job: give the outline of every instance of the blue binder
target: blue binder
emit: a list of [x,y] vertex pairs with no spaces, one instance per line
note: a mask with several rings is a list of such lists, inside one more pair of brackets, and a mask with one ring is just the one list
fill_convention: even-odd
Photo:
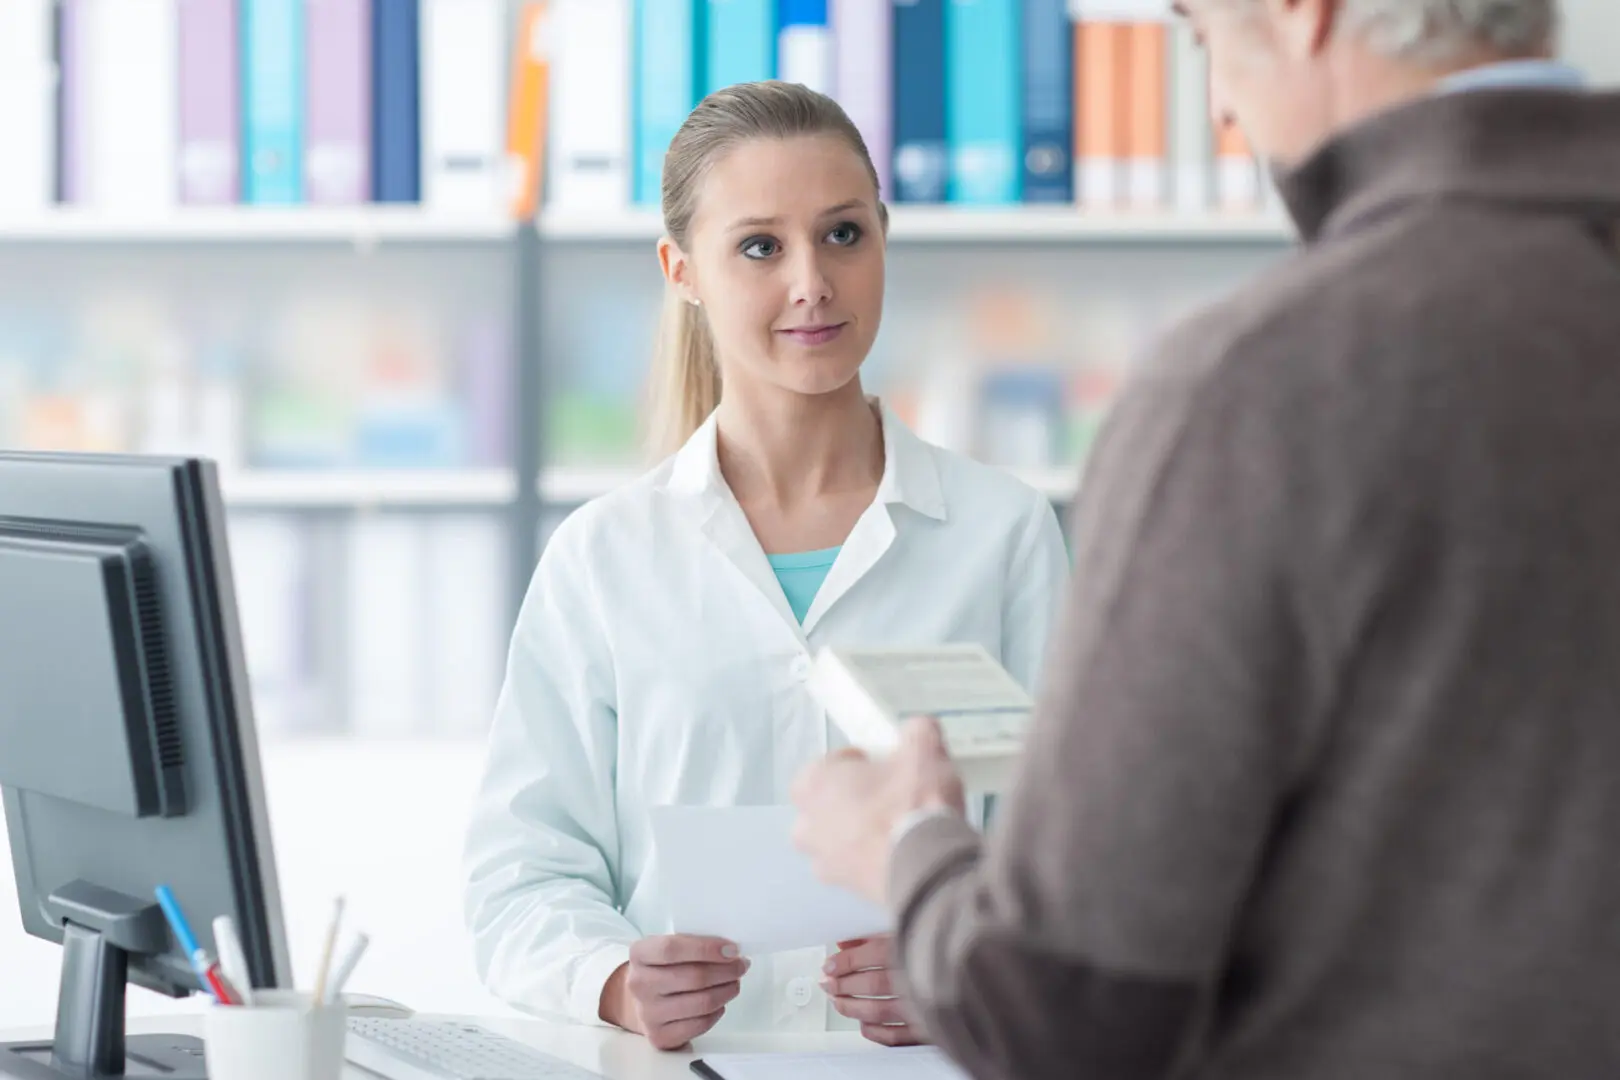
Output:
[[1021,181],[1022,116],[1021,41],[1019,30],[1021,0],[951,0],[947,9],[947,126],[950,151],[950,200],[975,204],[1004,204],[1019,202]]
[[421,173],[419,81],[419,28],[420,16],[418,0],[373,0],[372,129],[373,199],[380,203],[415,203],[421,200]]
[[250,204],[296,204],[303,201],[304,47],[304,0],[242,0],[241,14],[243,199]]
[[935,203],[945,201],[950,170],[947,137],[946,88],[946,0],[894,0],[894,148],[893,177],[897,203]]
[[1023,0],[1023,87],[1022,194],[1026,203],[1072,203],[1074,198],[1073,171],[1073,49],[1074,35],[1066,0]]
[[705,0],[707,8],[705,93],[739,83],[766,80],[775,76],[776,19],[773,0]]
[[778,28],[803,25],[814,26],[828,26],[828,0],[779,0],[778,13]]
[[700,15],[705,0],[636,0],[634,10],[634,156],[634,198],[637,203],[656,206],[660,203],[663,160],[668,146],[697,101],[700,53]]

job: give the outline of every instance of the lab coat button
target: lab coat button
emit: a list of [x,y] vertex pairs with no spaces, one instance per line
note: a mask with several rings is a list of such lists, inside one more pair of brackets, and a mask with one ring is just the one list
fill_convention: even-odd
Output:
[[800,976],[792,979],[787,983],[786,991],[789,1002],[795,1006],[800,1007],[808,1005],[812,1000],[814,987],[812,982],[809,978]]
[[795,658],[790,666],[790,673],[796,681],[805,682],[810,678],[812,664],[808,656],[800,656]]

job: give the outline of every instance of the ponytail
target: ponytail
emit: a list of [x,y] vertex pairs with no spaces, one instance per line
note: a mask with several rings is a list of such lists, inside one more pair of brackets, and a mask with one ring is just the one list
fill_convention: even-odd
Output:
[[656,458],[676,452],[697,430],[719,404],[721,389],[720,373],[710,332],[701,309],[682,300],[673,287],[666,290],[651,382],[651,445]]

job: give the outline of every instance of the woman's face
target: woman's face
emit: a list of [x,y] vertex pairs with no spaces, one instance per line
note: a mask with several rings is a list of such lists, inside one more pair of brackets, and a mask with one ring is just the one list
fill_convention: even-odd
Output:
[[773,386],[802,394],[819,396],[845,388],[855,379],[878,333],[884,296],[885,242],[874,185],[858,154],[836,135],[758,140],[739,145],[714,162],[702,180],[685,252],[666,242],[661,249],[666,275],[686,299],[699,301],[709,325],[728,393],[743,384]]

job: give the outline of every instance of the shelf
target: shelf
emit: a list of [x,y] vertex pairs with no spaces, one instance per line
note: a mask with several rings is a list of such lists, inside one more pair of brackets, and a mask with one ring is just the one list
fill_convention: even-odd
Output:
[[497,214],[476,215],[435,213],[416,206],[300,207],[183,207],[155,215],[134,215],[62,207],[24,218],[0,216],[0,245],[25,242],[140,243],[188,242],[261,243],[347,242],[362,246],[386,242],[491,242],[512,238],[518,226],[508,218]]
[[[581,504],[631,482],[643,474],[642,470],[631,467],[554,466],[545,470],[539,485],[540,496],[545,502],[566,506]],[[1072,498],[1077,487],[1079,466],[1055,466],[1041,469],[1013,469],[1008,471],[1056,502],[1065,502]]]
[[[1194,215],[1144,212],[1093,213],[1066,207],[971,208],[965,207],[902,207],[892,210],[890,237],[891,243],[1244,243],[1287,244],[1295,238],[1288,221],[1276,215],[1208,212]],[[560,241],[656,241],[663,231],[658,213],[644,208],[619,211],[544,213],[538,225],[542,238]]]
[[387,470],[313,470],[305,471],[249,471],[221,476],[224,500],[231,508],[367,508],[488,507],[509,504],[516,498],[516,485],[512,472],[502,469]]
[[549,503],[566,506],[581,504],[629,483],[643,475],[645,470],[631,466],[572,466],[563,465],[547,467],[542,473],[539,483],[540,498]]

